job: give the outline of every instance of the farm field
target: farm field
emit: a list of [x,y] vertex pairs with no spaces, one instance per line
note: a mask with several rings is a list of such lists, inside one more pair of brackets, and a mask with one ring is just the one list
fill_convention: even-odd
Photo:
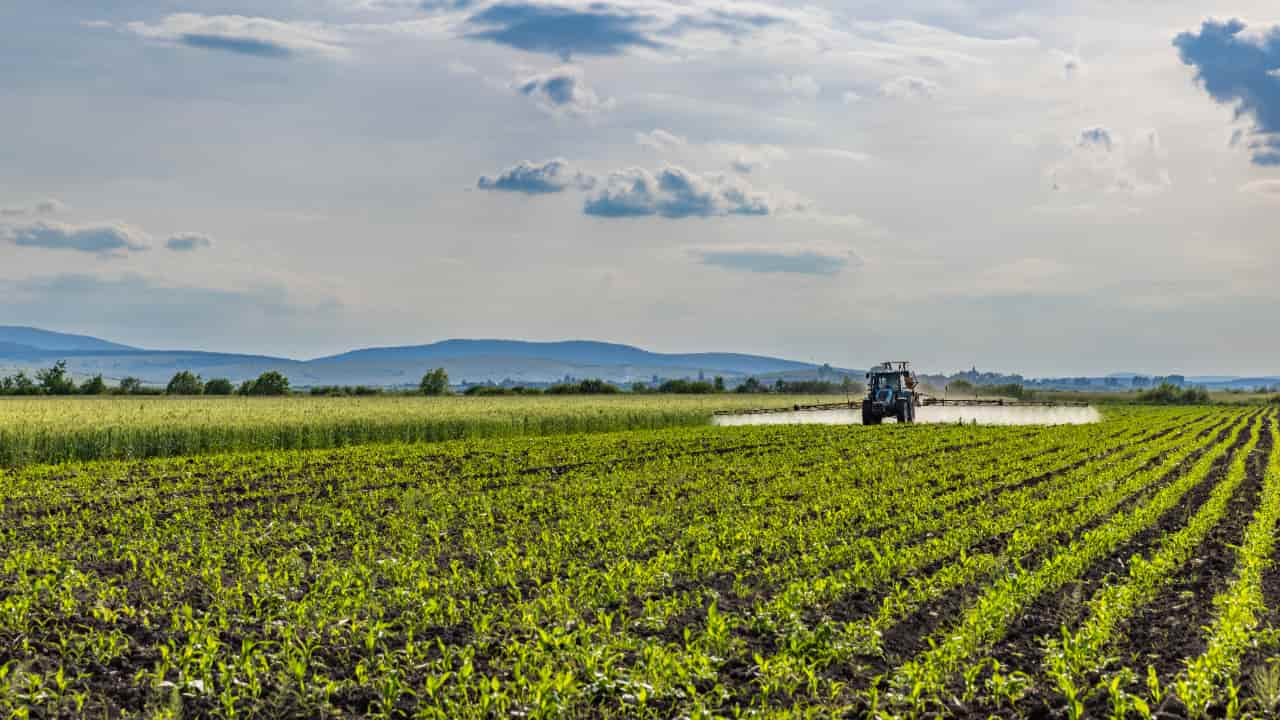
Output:
[[481,437],[506,437],[706,425],[714,411],[758,407],[781,407],[839,400],[830,396],[758,395],[539,396],[490,398],[397,396],[358,398],[290,397],[272,398],[218,397],[100,397],[30,398],[0,397],[0,467],[13,467],[36,462],[167,457],[230,451],[331,448],[375,442],[419,442]]
[[6,717],[405,717],[428,718],[990,717],[1268,716],[1280,707],[1280,573],[1272,564],[1280,505],[1276,410],[1231,407],[1115,408],[1100,423],[1061,427],[928,425],[707,427],[385,445],[27,466],[0,471],[0,714]]

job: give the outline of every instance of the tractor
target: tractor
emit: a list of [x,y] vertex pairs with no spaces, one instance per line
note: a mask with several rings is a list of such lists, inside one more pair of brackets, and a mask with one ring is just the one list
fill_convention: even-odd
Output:
[[914,422],[917,408],[921,403],[921,397],[917,390],[917,380],[915,374],[910,370],[909,363],[904,361],[883,362],[867,372],[867,395],[862,402],[862,421],[864,425],[879,425],[885,417],[895,417],[898,423],[907,423]]

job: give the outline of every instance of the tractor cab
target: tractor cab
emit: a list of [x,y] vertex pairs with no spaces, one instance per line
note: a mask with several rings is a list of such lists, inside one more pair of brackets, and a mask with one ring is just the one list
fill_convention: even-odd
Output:
[[880,424],[885,417],[895,417],[899,423],[913,422],[915,417],[915,408],[921,403],[916,388],[918,382],[907,361],[884,362],[867,372],[867,395],[862,404],[862,419],[864,425]]

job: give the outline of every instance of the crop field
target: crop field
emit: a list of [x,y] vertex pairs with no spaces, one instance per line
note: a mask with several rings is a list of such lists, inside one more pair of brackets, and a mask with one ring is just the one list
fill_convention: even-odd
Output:
[[707,427],[385,445],[24,466],[0,471],[0,717],[147,717],[664,718],[759,717],[1210,717],[1275,714],[1280,702],[1280,571],[1273,565],[1280,508],[1279,420],[1274,409],[1217,407],[1112,408],[1101,423],[1058,427],[929,425]]
[[280,398],[211,397],[195,398],[147,397],[107,397],[27,398],[0,397],[0,468],[37,462],[168,457],[224,451],[332,448],[374,442],[423,442],[479,437],[502,437],[663,428],[706,424],[714,411],[831,402],[834,398],[786,395],[541,396],[489,398],[400,396],[361,398],[287,397]]

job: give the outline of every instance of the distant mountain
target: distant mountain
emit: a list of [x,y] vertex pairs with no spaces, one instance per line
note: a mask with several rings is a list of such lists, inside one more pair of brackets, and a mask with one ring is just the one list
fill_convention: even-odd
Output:
[[[188,370],[209,377],[225,377],[237,382],[269,370],[281,371],[297,386],[338,384],[342,385],[414,386],[428,368],[444,367],[454,382],[485,382],[550,383],[566,378],[599,378],[620,384],[640,380],[721,375],[732,381],[751,375],[770,378],[811,379],[819,374],[819,365],[763,356],[731,353],[662,354],[627,345],[589,341],[542,342],[452,339],[425,345],[360,349],[337,355],[304,361],[275,357],[175,350],[143,350],[88,337],[66,335],[29,328],[0,328],[0,369],[36,369],[64,359],[75,376],[102,374],[111,381],[131,375],[151,384],[163,384],[178,370]],[[834,369],[859,379],[861,371]]]
[[28,349],[51,350],[93,351],[112,350],[137,350],[135,348],[87,336],[53,332],[32,327],[18,326],[0,326],[0,348],[6,348],[13,345],[24,346]]
[[626,345],[589,341],[533,342],[510,340],[484,340],[453,339],[426,345],[363,349],[311,361],[313,365],[352,362],[367,363],[440,360],[471,358],[514,358],[549,361],[570,365],[601,366],[628,366],[664,368],[693,368],[711,372],[748,373],[780,372],[814,368],[812,364],[753,355],[723,353],[661,354]]

